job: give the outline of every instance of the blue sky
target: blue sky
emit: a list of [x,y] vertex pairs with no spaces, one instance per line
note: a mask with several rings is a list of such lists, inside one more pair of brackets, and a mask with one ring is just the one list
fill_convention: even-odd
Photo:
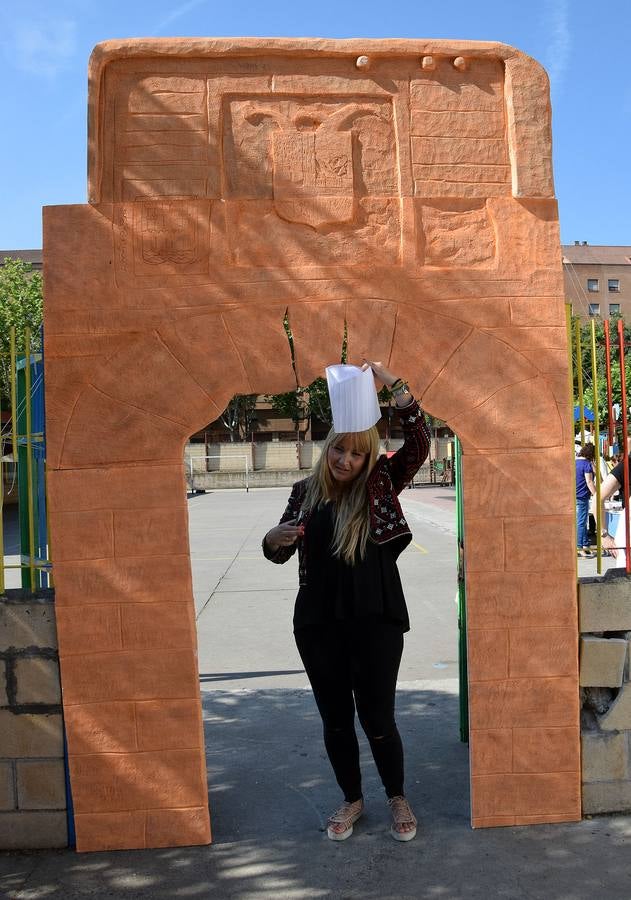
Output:
[[595,3],[591,0],[452,0],[440,3],[423,0],[325,0],[290,3],[285,0],[173,0],[24,0],[3,3],[0,12],[0,62],[3,90],[1,142],[0,247],[5,250],[41,247],[41,206],[86,202],[86,67],[93,44],[109,38],[187,36],[284,36],[441,38],[502,41],[529,53],[546,67],[551,79],[556,193],[559,199],[562,241],[586,240],[593,244],[631,244],[631,75],[628,64],[631,41],[631,4],[626,0]]

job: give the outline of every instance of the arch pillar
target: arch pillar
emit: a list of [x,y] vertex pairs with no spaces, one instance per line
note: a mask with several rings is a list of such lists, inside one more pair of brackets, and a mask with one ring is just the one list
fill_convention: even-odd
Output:
[[[407,377],[428,412],[447,421],[462,440],[470,687],[472,823],[477,827],[574,820],[580,818],[576,582],[570,415],[558,219],[551,178],[547,76],[533,60],[499,43],[261,40],[110,41],[96,48],[90,65],[90,203],[44,210],[46,385],[51,530],[64,709],[79,850],[196,844],[210,841],[182,456],[187,437],[222,412],[233,393],[279,393],[310,382],[338,355],[345,326],[351,362],[370,352]],[[294,373],[282,321],[287,311],[296,352]],[[370,71],[356,70],[355,59],[372,52]],[[436,59],[434,70],[419,66],[425,54]],[[459,55],[468,59],[464,70],[452,65]]]

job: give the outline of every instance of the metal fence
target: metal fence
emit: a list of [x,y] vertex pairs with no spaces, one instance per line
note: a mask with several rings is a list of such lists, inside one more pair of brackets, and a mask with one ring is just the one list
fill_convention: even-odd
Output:
[[[20,587],[31,592],[53,586],[48,540],[46,489],[46,451],[43,352],[33,348],[32,331],[26,328],[20,341],[15,328],[11,326],[7,341],[8,349],[3,351],[3,380],[0,398],[1,442],[0,465],[0,544],[3,550],[0,566],[0,594],[9,587]],[[43,337],[40,330],[36,344],[43,347]],[[19,579],[12,577],[17,572]]]
[[[578,434],[581,445],[588,441],[594,444],[595,458],[594,465],[597,574],[602,574],[603,530],[616,535],[616,546],[611,547],[611,539],[607,539],[608,544],[624,562],[624,568],[627,574],[631,573],[629,514],[629,448],[627,383],[625,323],[620,317],[611,323],[606,319],[602,321],[602,334],[598,333],[595,320],[585,324],[579,319],[572,320],[571,305],[567,303],[566,308],[570,372],[573,395],[574,418],[579,428]],[[620,482],[619,500],[603,502],[601,490],[603,478],[607,478],[614,461],[622,462],[622,482]],[[586,393],[590,398],[592,410],[585,405]],[[600,406],[605,406],[601,422]]]

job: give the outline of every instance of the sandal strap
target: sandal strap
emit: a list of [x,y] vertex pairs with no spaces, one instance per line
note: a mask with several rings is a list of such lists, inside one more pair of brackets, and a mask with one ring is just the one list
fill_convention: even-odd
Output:
[[396,796],[387,800],[390,807],[393,820],[395,825],[411,824],[417,826],[417,821],[406,798],[402,796]]
[[344,803],[336,812],[329,817],[328,823],[337,824],[343,824],[347,827],[350,827],[359,817],[363,809],[363,802],[356,806],[356,803]]

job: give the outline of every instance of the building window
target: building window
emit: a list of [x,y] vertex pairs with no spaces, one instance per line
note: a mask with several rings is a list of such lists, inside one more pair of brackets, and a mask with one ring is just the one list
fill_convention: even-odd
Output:
[[589,303],[589,317],[600,316],[600,303]]
[[620,315],[620,304],[618,303],[610,303],[609,306],[609,315],[612,316],[616,316]]
[[608,279],[608,292],[620,292],[620,284],[619,279],[615,279],[611,278],[613,279]]
[[589,292],[599,292],[599,280],[596,278],[588,278],[587,281],[587,288]]

